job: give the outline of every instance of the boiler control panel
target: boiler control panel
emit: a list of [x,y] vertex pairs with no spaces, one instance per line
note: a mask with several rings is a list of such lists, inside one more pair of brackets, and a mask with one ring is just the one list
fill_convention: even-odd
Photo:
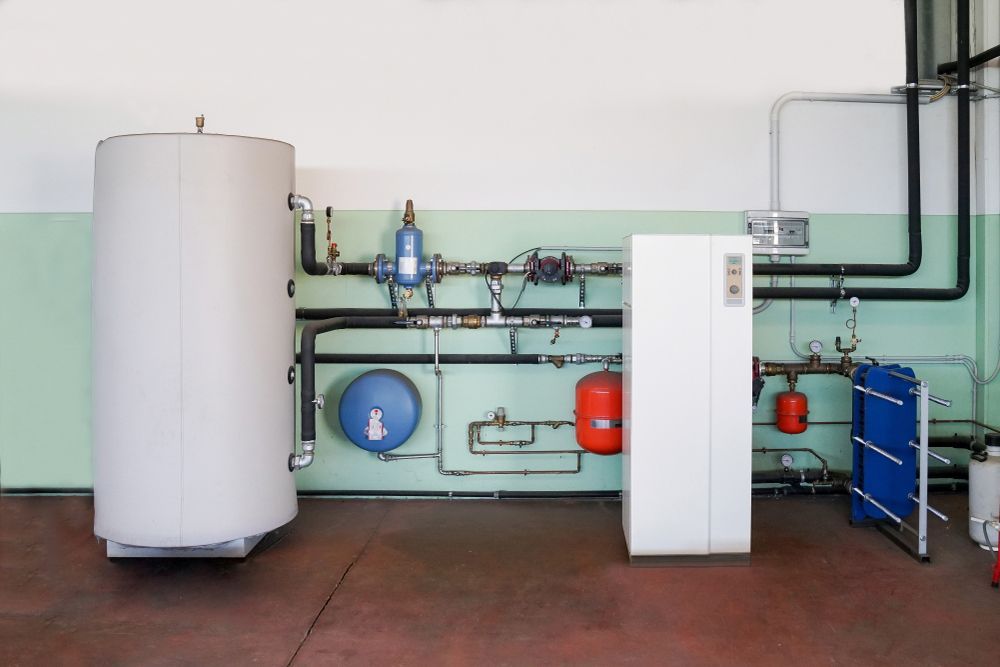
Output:
[[725,269],[724,290],[724,302],[726,306],[743,306],[745,302],[744,293],[744,254],[726,254],[724,264]]
[[759,255],[806,255],[809,251],[809,213],[800,211],[746,211],[746,233],[752,236],[753,252]]

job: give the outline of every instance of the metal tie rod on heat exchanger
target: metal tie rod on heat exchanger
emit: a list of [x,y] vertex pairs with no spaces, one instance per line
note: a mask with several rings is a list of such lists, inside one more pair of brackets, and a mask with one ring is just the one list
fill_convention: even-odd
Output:
[[[915,396],[920,396],[920,390],[919,386],[922,385],[924,381],[904,374],[893,371],[886,371],[891,376],[906,381],[918,386],[910,389],[909,394]],[[929,394],[927,399],[945,407],[951,407],[952,401],[949,399],[942,398]]]
[[877,446],[873,443],[856,436],[851,439],[857,443],[862,445],[866,448],[870,449],[898,465],[902,465],[902,460],[883,449]]
[[851,491],[862,497],[864,501],[871,504],[880,510],[897,523],[902,524],[903,522],[901,518],[885,506],[873,498],[870,494],[866,493],[861,489],[855,486],[851,486]]
[[860,392],[894,404],[898,406],[902,406],[903,402],[902,400],[887,394],[879,392],[871,388],[858,385],[854,385],[854,389]]
[[[945,407],[951,407],[952,401],[948,399],[941,398],[934,395],[928,394],[926,398],[930,401]],[[921,396],[921,389],[917,387],[912,387],[909,391],[909,395],[917,396]]]
[[[945,464],[951,464],[951,460],[929,449],[927,451],[927,455]],[[919,442],[911,440],[908,444],[912,448],[919,450],[920,446]]]
[[911,493],[908,494],[908,498],[915,503],[922,505],[930,512],[945,522],[949,522],[949,517],[940,511],[926,503],[920,497]]

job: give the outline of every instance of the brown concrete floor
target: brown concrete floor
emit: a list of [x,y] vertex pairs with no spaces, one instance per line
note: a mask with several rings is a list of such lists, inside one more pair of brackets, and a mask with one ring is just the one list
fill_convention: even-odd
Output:
[[629,568],[623,543],[618,503],[593,501],[408,501],[302,500],[299,517],[279,541],[243,562],[195,561],[107,561],[91,533],[92,505],[87,497],[0,497],[0,665],[273,665],[368,664],[459,665],[634,664],[685,665],[818,664],[997,665],[1000,642],[1000,593],[989,585],[991,562],[965,535],[965,496],[948,494],[934,500],[955,518],[952,526],[935,525],[931,540],[934,563],[920,566],[874,530],[848,527],[846,497],[765,499],[754,500],[753,565],[740,568]]

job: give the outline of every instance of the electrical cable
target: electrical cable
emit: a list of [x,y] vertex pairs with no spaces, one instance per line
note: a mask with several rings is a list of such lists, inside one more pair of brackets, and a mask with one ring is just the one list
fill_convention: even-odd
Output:
[[522,280],[522,284],[519,292],[511,309],[516,309],[522,297],[525,292],[526,287],[528,283],[528,278],[525,273]]
[[928,99],[931,104],[943,98],[949,94],[951,90],[951,81],[949,81],[948,77],[942,75],[937,78],[942,81],[942,88]]

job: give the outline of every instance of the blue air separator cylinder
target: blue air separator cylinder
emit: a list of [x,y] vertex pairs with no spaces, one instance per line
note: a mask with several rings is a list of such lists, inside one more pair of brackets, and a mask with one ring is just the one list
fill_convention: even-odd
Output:
[[422,283],[426,272],[422,262],[423,250],[423,244],[422,231],[416,227],[412,204],[412,200],[408,200],[405,214],[403,218],[404,225],[396,233],[395,237],[396,247],[395,274],[394,279],[397,284],[406,287],[413,287]]

